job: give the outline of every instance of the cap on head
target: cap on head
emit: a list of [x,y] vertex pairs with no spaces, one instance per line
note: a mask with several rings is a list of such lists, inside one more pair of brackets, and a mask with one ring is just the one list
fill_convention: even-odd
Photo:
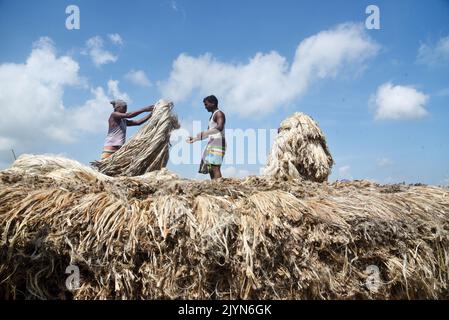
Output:
[[116,99],[118,100],[114,100],[110,102],[113,106],[114,108],[119,107],[126,107],[127,105],[128,104],[124,101],[120,99]]

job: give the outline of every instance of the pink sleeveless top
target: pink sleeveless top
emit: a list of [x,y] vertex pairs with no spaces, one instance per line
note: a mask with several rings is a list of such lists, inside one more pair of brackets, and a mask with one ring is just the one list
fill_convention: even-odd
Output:
[[126,141],[126,130],[127,128],[126,119],[121,119],[118,125],[114,127],[109,129],[105,142],[104,146],[122,146]]

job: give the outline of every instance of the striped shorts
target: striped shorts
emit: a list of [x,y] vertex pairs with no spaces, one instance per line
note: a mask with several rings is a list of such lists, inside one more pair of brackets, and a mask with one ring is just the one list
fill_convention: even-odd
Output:
[[211,138],[208,143],[204,150],[203,155],[200,166],[199,172],[205,174],[210,172],[210,166],[214,165],[219,166],[223,163],[223,159],[226,151],[226,143],[225,138]]
[[110,157],[113,154],[118,150],[115,150],[103,149],[101,156],[101,160],[103,160]]

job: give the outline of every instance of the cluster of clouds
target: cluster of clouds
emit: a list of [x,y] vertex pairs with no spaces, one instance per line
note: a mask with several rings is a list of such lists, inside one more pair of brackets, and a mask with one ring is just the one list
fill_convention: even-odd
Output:
[[243,117],[251,116],[256,113],[260,116],[270,114],[278,108],[291,102],[303,95],[313,82],[322,79],[334,78],[346,69],[358,70],[367,60],[378,53],[380,46],[369,37],[361,25],[348,23],[319,33],[308,38],[299,43],[292,63],[288,63],[287,59],[275,51],[267,53],[257,53],[245,64],[221,62],[209,53],[195,57],[183,53],[174,61],[169,79],[158,84],[163,96],[170,96],[175,102],[183,101],[189,98],[195,92],[203,96],[213,91],[223,98],[223,103],[228,111]]
[[100,36],[96,36],[87,40],[86,44],[86,48],[84,49],[82,53],[89,56],[94,64],[98,67],[105,64],[112,63],[117,61],[118,57],[109,51],[104,48],[104,39]]
[[[387,82],[378,87],[377,91],[370,99],[370,105],[374,108],[375,112],[374,116],[376,120],[413,120],[423,118],[428,115],[427,106],[430,96],[419,90],[415,86],[409,85],[395,85],[391,82]],[[421,44],[419,48],[416,60],[418,64],[425,65],[432,67],[449,65],[449,36],[439,38],[436,44]],[[445,96],[449,95],[449,87],[438,91],[438,96]]]
[[68,141],[70,138],[61,121],[64,121],[65,108],[63,102],[64,87],[81,85],[83,80],[79,75],[79,64],[68,56],[56,57],[53,42],[48,38],[42,38],[35,43],[31,53],[24,64],[0,64],[0,85],[2,89],[0,93],[0,102],[3,114],[0,120],[0,135],[3,139],[0,149],[8,148],[17,140],[23,141],[32,140],[46,140],[46,138]]
[[[24,63],[6,63],[0,65],[0,105],[2,105],[2,116],[0,120],[0,151],[11,149],[19,143],[24,150],[33,150],[54,142],[61,143],[71,143],[75,142],[86,133],[106,132],[107,118],[111,110],[109,102],[112,98],[121,98],[130,101],[130,97],[119,89],[119,80],[109,80],[105,89],[101,87],[90,88],[91,97],[82,105],[67,107],[64,103],[64,92],[68,87],[88,88],[87,80],[80,75],[78,62],[69,56],[58,56],[54,44],[50,38],[44,37],[34,43],[32,51]],[[4,158],[0,162],[5,162]]]
[[[120,81],[110,79],[104,86],[91,87],[87,78],[81,76],[79,63],[72,57],[68,55],[58,55],[54,42],[49,37],[43,37],[34,43],[31,52],[24,63],[4,63],[0,65],[0,103],[2,107],[2,116],[0,120],[0,165],[5,166],[11,159],[10,153],[6,152],[18,145],[29,153],[54,143],[70,144],[80,141],[87,135],[92,134],[105,133],[107,129],[107,119],[111,111],[110,100],[115,99],[122,99],[131,104],[132,98],[120,89]],[[82,54],[88,55],[94,65],[98,67],[105,64],[116,62],[118,57],[105,49],[105,40],[100,36],[96,36],[87,40],[86,47],[82,50]],[[64,102],[64,92],[69,88],[75,88],[83,90],[89,90],[90,96],[82,105],[67,106]],[[136,85],[146,87],[152,85],[144,71],[132,69],[124,75],[124,79]],[[118,34],[109,34],[106,39],[115,46],[123,46],[123,38]]]
[[[109,51],[105,49],[105,42],[101,36],[96,36],[89,38],[86,42],[86,46],[81,53],[90,57],[95,66],[99,67],[105,64],[112,63],[116,62],[118,60],[118,56]],[[113,34],[108,34],[108,38],[110,42],[114,45],[119,47],[123,46],[123,39],[119,34],[115,33]]]
[[[376,120],[413,120],[423,118],[428,115],[427,106],[430,96],[419,90],[414,85],[396,85],[390,82],[386,82],[378,87],[377,91],[370,99],[370,105],[374,108],[375,112],[374,116]],[[449,36],[440,38],[435,44],[421,44],[419,48],[416,60],[418,64],[433,67],[440,67],[449,65]],[[444,88],[437,93],[438,96],[449,96],[449,88]]]
[[[304,39],[298,46],[292,62],[275,51],[267,53],[257,53],[246,63],[222,62],[209,53],[195,57],[182,52],[173,63],[171,72],[168,80],[157,82],[163,96],[171,97],[175,102],[197,99],[212,92],[220,96],[228,112],[241,117],[265,116],[296,100],[304,94],[311,85],[318,80],[333,78],[344,72],[364,70],[367,60],[378,54],[380,46],[368,36],[365,29],[359,24],[346,23]],[[378,87],[376,92],[372,94],[368,102],[373,111],[375,120],[415,120],[428,116],[427,106],[430,97],[413,85],[385,82]],[[449,36],[439,40],[436,45],[422,44],[418,51],[417,62],[429,65],[443,64],[449,62]],[[441,95],[448,94],[442,91]]]
[[[93,64],[97,67],[107,64],[117,62],[118,56],[110,51],[105,49],[105,42],[103,37],[97,35],[88,39],[86,42],[85,48],[81,51],[82,54],[89,56]],[[151,82],[146,74],[143,70],[138,70],[132,69],[123,77],[129,82],[138,86],[145,87],[151,87]],[[106,35],[109,41],[109,42],[118,47],[122,47],[124,44],[122,37],[116,33]]]

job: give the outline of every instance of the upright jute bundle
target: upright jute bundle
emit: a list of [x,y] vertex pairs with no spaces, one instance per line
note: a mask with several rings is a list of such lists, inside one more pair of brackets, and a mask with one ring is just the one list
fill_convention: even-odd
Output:
[[304,113],[297,112],[280,123],[279,134],[275,140],[269,156],[266,167],[262,171],[263,175],[269,176],[286,180],[301,178],[317,182],[321,182],[326,181],[331,171],[333,160],[326,143],[325,137],[321,130],[313,119]]
[[152,117],[137,133],[133,138],[128,141],[116,152],[109,158],[94,162],[91,164],[101,172],[109,176],[135,176],[164,168],[167,164],[169,156],[170,134],[173,130],[178,129],[180,126],[176,115],[172,113],[173,103],[163,100],[159,100],[155,105]]

